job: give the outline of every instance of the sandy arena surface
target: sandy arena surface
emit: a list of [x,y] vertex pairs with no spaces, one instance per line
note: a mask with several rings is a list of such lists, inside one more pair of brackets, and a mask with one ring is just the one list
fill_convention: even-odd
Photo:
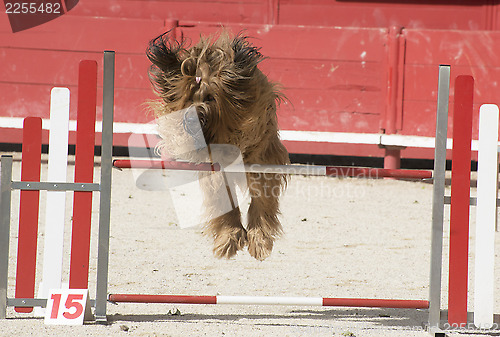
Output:
[[[262,262],[254,260],[245,250],[230,260],[218,260],[212,256],[210,240],[200,234],[200,228],[180,228],[169,191],[150,191],[137,188],[132,171],[113,169],[109,282],[108,293],[184,294],[189,295],[251,295],[428,299],[432,187],[431,183],[378,179],[334,178],[293,176],[281,201],[282,218],[285,234],[276,244],[272,256]],[[114,304],[108,303],[109,325],[105,326],[92,323],[74,327],[46,326],[41,318],[18,314],[10,307],[7,313],[8,319],[0,321],[0,336],[298,336],[428,336],[423,327],[427,320],[427,310],[395,309],[365,309],[321,307],[241,306],[222,305]],[[11,260],[9,274],[9,297],[14,297],[15,263],[19,195],[16,191],[12,201]],[[96,195],[91,255],[90,296],[95,297],[97,246],[98,195]],[[449,230],[449,207],[446,211],[444,256],[443,307],[447,304],[447,258]],[[39,239],[39,265],[43,251],[44,205],[45,193],[42,193]],[[500,335],[500,330],[492,331],[450,331],[449,336]],[[72,195],[67,193],[67,244],[64,248],[69,252]],[[471,229],[470,263],[472,268],[474,253],[474,223]],[[14,179],[20,179],[19,154],[15,154]],[[95,168],[95,182],[99,180],[99,164]],[[496,301],[495,312],[500,313],[500,301]],[[68,176],[72,179],[74,166],[70,166]],[[469,300],[469,311],[473,310],[473,301]],[[65,271],[69,262],[69,257],[64,261]],[[46,162],[41,175],[46,176]],[[500,282],[496,282],[497,299]],[[37,285],[41,276],[40,271],[37,275]],[[472,207],[471,218],[476,216]]]

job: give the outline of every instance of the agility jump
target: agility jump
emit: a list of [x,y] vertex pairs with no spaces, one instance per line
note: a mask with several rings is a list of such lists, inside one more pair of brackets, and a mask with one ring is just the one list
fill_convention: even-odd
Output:
[[[7,280],[9,256],[11,190],[18,189],[32,194],[30,205],[38,204],[38,190],[57,191],[74,191],[86,193],[100,192],[99,236],[96,298],[93,302],[97,322],[106,322],[106,302],[223,304],[246,304],[295,305],[400,308],[429,309],[429,325],[432,331],[437,331],[441,320],[441,307],[440,303],[441,291],[444,191],[444,180],[446,153],[446,129],[448,114],[448,106],[450,71],[449,66],[440,67],[436,137],[436,156],[433,176],[429,171],[391,170],[364,168],[318,167],[306,166],[301,169],[312,170],[309,175],[329,175],[362,176],[374,178],[387,177],[434,180],[433,211],[430,292],[429,300],[372,299],[304,297],[198,296],[127,294],[107,294],[109,239],[109,228],[112,158],[111,154],[112,144],[114,53],[106,52],[104,57],[103,116],[101,170],[101,182],[97,184],[89,182],[40,182],[36,172],[32,175],[22,177],[21,181],[12,181],[12,157],[2,155],[0,213],[0,318],[6,318],[6,306],[14,306],[27,313],[33,307],[45,307],[47,298],[34,298],[34,279],[30,277],[28,282],[17,289],[15,298],[9,298],[7,294],[8,284]],[[467,298],[467,285],[463,286],[463,278],[467,276],[467,271],[462,268],[454,272],[450,266],[450,297],[448,317],[450,323],[467,323],[467,307],[463,305],[463,297]],[[200,165],[155,161],[115,161],[115,167],[137,167],[200,170],[208,170],[212,171],[220,169],[216,164],[204,164]],[[34,264],[33,248],[36,253],[36,236],[28,235],[29,239],[22,239],[20,232],[19,245],[22,254],[29,252],[28,263],[31,274]],[[295,166],[255,167],[256,172],[270,173],[265,169],[294,174],[305,174]],[[471,92],[471,78],[461,78],[455,84],[455,98]],[[25,123],[35,125],[34,129],[25,132],[34,136],[35,148],[38,148],[38,130],[42,126],[37,119],[28,119]],[[88,287],[88,269],[78,275],[78,287]],[[486,319],[474,322],[479,326],[486,326],[494,313],[488,309],[483,315]],[[72,264],[74,254],[82,254],[88,266],[88,253],[86,248],[78,248],[78,252],[72,250]],[[465,113],[471,113],[472,105],[466,103],[461,105],[455,105],[455,116],[460,106]],[[31,219],[26,231],[32,233],[39,219]],[[454,155],[468,149],[456,148],[461,141],[454,141]],[[470,199],[468,194],[459,196],[468,202],[462,212],[468,211]],[[488,296],[493,297],[489,288],[483,288],[485,292],[481,297]],[[464,156],[468,166],[470,180],[470,154]],[[450,264],[456,263],[460,259],[450,255]],[[458,233],[459,240],[463,240],[465,229]],[[39,163],[39,154],[35,153],[32,160]],[[486,252],[492,260],[494,255],[487,248]],[[452,195],[451,199],[452,207],[457,197]],[[458,249],[460,254],[467,256],[464,250]],[[490,161],[497,164],[497,156]],[[493,224],[487,223],[489,232]],[[491,106],[483,110],[495,110]],[[478,190],[478,206],[481,201]],[[26,161],[23,154],[23,168]],[[83,65],[83,72],[88,71]],[[466,146],[470,147],[470,140]],[[23,150],[29,146],[23,146]]]
[[[80,198],[79,205],[74,207],[73,224],[77,223],[79,228],[73,228],[69,288],[88,288],[88,276],[90,233],[90,218],[93,192],[100,192],[99,227],[99,258],[96,299],[91,302],[96,309],[96,317],[106,317],[108,258],[111,191],[114,86],[114,52],[107,50],[104,54],[103,87],[103,121],[100,183],[92,183],[94,159],[94,139],[97,85],[97,63],[93,61],[81,61],[79,68],[79,96],[77,124],[77,140],[75,164],[75,183],[67,183],[65,173],[63,182],[57,181],[40,182],[40,167],[42,122],[40,118],[25,118],[23,134],[22,175],[21,181],[12,181],[12,156],[1,156],[0,223],[0,319],[6,317],[6,306],[15,306],[17,312],[32,312],[33,307],[46,307],[48,298],[34,297],[37,240],[39,191],[44,190],[58,192],[75,191],[75,199]],[[16,294],[14,298],[7,297],[8,281],[11,199],[11,190],[21,190],[21,209],[18,247],[16,283]],[[58,234],[45,244],[54,250],[48,253],[54,259],[51,264],[43,266],[45,274],[56,274],[59,278],[43,279],[43,289],[60,286],[61,282],[59,271],[61,263],[62,233]],[[52,89],[51,104],[55,100],[63,103],[59,109],[69,108],[69,102],[64,103],[69,98],[65,91]]]

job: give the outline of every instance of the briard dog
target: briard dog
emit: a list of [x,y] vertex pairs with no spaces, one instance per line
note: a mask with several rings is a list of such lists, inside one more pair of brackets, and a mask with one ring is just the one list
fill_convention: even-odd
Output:
[[[247,37],[240,34],[234,36],[224,31],[216,36],[202,37],[196,45],[189,47],[185,40],[179,41],[171,39],[168,32],[152,40],[147,48],[147,55],[152,64],[149,70],[149,77],[154,90],[161,99],[155,105],[154,109],[159,122],[159,132],[162,139],[158,148],[164,157],[197,162],[224,161],[227,156],[234,158],[226,146],[216,146],[220,144],[227,144],[238,152],[245,164],[289,164],[288,152],[279,138],[276,108],[285,99],[276,83],[271,82],[257,67],[264,58],[258,48],[252,45]],[[279,173],[246,173],[245,183],[251,198],[246,228],[242,225],[240,208],[237,203],[228,211],[220,212],[222,195],[235,194],[226,177],[218,172],[200,172],[200,185],[203,192],[206,222],[203,232],[214,239],[214,254],[218,257],[230,258],[248,245],[248,251],[256,260],[263,260],[271,254],[274,242],[283,231],[279,219],[279,198],[287,183],[287,176]]]

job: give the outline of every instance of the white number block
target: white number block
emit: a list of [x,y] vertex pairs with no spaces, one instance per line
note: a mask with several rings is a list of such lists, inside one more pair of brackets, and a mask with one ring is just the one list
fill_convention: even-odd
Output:
[[49,291],[46,310],[45,311],[45,324],[50,325],[83,325],[84,321],[94,320],[91,312],[90,303],[88,295],[88,289],[55,289]]

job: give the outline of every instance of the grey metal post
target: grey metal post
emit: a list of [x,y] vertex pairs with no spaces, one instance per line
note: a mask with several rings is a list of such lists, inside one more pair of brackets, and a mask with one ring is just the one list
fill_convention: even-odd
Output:
[[9,255],[10,229],[11,196],[12,166],[12,156],[5,156],[1,156],[1,167],[0,190],[0,319],[6,319],[8,277]]
[[440,317],[441,291],[442,263],[443,232],[444,210],[445,173],[446,167],[446,151],[449,95],[450,79],[450,65],[440,65],[439,70],[439,78],[437,104],[436,131],[435,144],[435,153],[433,181],[432,229],[430,267],[430,290],[429,299],[430,303],[429,312],[429,328],[430,332],[439,331]]
[[112,164],[113,131],[114,89],[115,55],[114,51],[104,51],[103,81],[103,118],[102,129],[101,174],[100,209],[98,239],[98,256],[97,275],[95,316],[98,323],[107,323],[106,311],[107,297],[108,270],[109,252],[110,220],[111,194]]

